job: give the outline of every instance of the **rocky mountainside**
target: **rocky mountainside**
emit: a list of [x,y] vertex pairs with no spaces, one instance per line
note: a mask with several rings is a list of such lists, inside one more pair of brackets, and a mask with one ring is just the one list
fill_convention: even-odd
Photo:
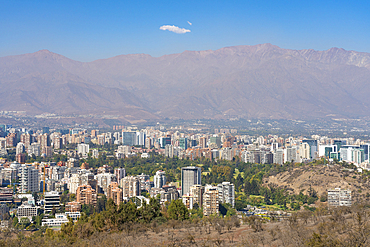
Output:
[[117,114],[135,119],[172,118],[224,118],[237,117],[250,118],[299,119],[329,117],[355,117],[370,116],[370,99],[367,95],[370,90],[370,54],[334,48],[324,51],[283,49],[270,44],[228,47],[213,51],[190,51],[158,57],[142,54],[123,55],[86,63],[75,61],[54,53],[44,50],[34,53],[0,58],[0,84],[2,88],[0,106],[0,110],[25,110],[31,113],[45,112],[63,114]]

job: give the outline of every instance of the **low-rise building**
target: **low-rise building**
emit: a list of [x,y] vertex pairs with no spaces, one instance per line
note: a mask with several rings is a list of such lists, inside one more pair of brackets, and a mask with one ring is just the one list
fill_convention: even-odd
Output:
[[76,220],[80,217],[80,213],[78,212],[69,212],[65,213],[59,213],[55,214],[55,218],[46,218],[42,219],[42,226],[55,227],[60,227],[64,224],[69,222],[69,219],[67,218],[71,218],[74,221],[78,221]]
[[22,205],[18,207],[17,212],[17,216],[18,218],[22,218],[26,217],[27,218],[31,218],[31,220],[33,216],[37,216],[38,209],[37,208],[37,207],[31,204],[27,203],[23,203]]
[[336,188],[334,189],[329,189],[328,192],[328,203],[329,207],[344,206],[350,206],[352,205],[351,196],[351,191],[349,190],[341,190],[341,188]]
[[68,212],[80,212],[81,210],[81,203],[77,202],[78,201],[75,201],[71,202],[67,202],[65,206],[65,211]]

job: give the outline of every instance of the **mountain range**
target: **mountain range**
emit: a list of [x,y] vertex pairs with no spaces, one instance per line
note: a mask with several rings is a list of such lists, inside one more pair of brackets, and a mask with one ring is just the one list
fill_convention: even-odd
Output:
[[186,51],[182,53],[154,57],[144,54],[119,55],[115,57],[88,62],[75,61],[58,54],[43,50],[33,53],[0,58],[0,110],[17,111],[25,111],[29,114],[52,113],[64,115],[79,114],[117,115],[128,121],[149,120],[166,118],[173,119],[221,119],[236,118],[303,119],[333,117],[364,117],[370,115],[370,54],[366,53],[334,48],[324,51],[283,49],[270,44],[262,44],[253,46],[241,46],[227,47],[216,50],[196,51]]

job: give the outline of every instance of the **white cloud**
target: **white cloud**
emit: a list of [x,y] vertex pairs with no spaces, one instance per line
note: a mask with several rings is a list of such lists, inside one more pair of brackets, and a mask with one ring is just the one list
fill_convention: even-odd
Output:
[[190,30],[183,28],[178,27],[173,25],[164,25],[160,27],[160,30],[167,30],[175,33],[182,34],[189,32],[191,32]]
[[187,21],[189,25],[192,25],[192,23],[188,21]]

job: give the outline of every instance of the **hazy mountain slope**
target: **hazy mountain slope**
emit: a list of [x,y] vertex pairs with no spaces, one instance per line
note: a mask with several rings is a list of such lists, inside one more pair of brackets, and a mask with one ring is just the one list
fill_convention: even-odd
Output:
[[[143,54],[123,55],[86,63],[78,62],[44,50],[31,54],[0,58],[0,84],[2,88],[0,105],[1,109],[15,109],[39,112],[74,113],[100,113],[105,111],[113,114],[130,115],[139,119],[152,118],[156,116],[175,118],[221,118],[235,116],[253,118],[295,118],[324,117],[330,115],[353,117],[370,115],[368,91],[370,93],[370,54],[334,48],[324,51],[282,49],[269,43],[260,45],[228,47],[213,51],[186,51],[180,54],[172,54],[156,58]],[[136,116],[136,110],[141,113]]]
[[10,57],[9,61],[0,61],[0,84],[2,89],[0,93],[0,109],[5,110],[23,110],[33,113],[41,113],[45,112],[63,114],[117,114],[118,111],[122,115],[137,115],[144,119],[156,118],[148,107],[143,105],[134,95],[122,89],[114,88],[109,88],[87,83],[84,79],[74,74],[70,73],[71,67],[80,65],[82,63],[73,61],[59,55],[51,53],[47,51],[41,51],[32,55],[27,53],[23,59],[21,56]]

